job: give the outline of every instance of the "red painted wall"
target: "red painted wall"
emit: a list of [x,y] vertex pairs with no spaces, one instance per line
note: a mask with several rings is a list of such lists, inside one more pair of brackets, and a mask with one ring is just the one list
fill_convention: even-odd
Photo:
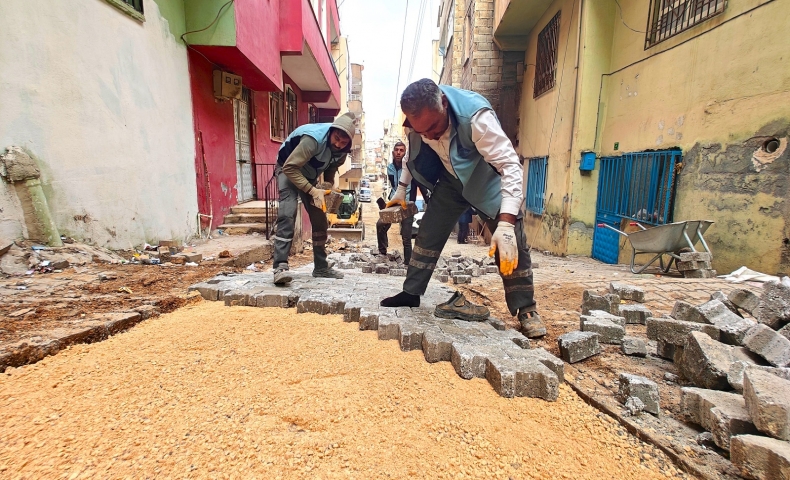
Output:
[[279,87],[282,83],[279,45],[280,39],[280,2],[275,0],[236,0],[234,3],[236,23],[236,46],[253,64]]
[[[197,187],[200,213],[207,215],[213,210],[212,230],[221,224],[224,216],[236,202],[236,165],[234,133],[233,108],[232,101],[220,102],[215,101],[213,93],[213,65],[195,52],[188,50],[191,90],[194,114],[194,124],[196,148],[196,157]],[[202,148],[198,139],[202,136],[203,143]],[[206,174],[208,174],[208,190],[206,186]],[[202,226],[208,225],[206,219]],[[205,167],[203,160],[205,155]]]
[[317,20],[313,13],[308,0],[283,0],[286,1],[300,1],[303,3],[302,10],[302,33],[305,41],[314,55],[329,85],[333,95],[336,99],[340,99],[340,83],[335,73],[332,61],[331,56],[328,52],[328,48],[325,43]]

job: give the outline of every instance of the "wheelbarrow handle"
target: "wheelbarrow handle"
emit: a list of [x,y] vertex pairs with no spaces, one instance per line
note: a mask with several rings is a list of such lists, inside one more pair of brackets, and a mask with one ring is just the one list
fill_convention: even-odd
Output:
[[647,230],[644,226],[637,222],[630,222],[629,225],[632,226],[636,226],[640,228],[642,231]]
[[628,237],[628,234],[609,225],[604,223],[600,223],[596,225],[599,228],[603,228],[601,227],[607,228],[614,231],[623,236]]

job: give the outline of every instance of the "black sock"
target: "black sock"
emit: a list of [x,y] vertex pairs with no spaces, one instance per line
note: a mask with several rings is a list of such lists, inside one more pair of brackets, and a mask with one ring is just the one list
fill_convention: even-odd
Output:
[[397,294],[397,295],[383,299],[380,303],[381,306],[388,307],[419,307],[420,303],[420,295],[413,295],[406,292],[401,292]]

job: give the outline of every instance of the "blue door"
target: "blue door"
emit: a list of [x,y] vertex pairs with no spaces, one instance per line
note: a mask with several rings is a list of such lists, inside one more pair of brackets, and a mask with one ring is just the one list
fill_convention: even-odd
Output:
[[[607,224],[620,229],[624,218],[648,225],[661,225],[671,222],[674,198],[675,164],[682,161],[681,151],[665,151],[630,153],[615,157],[601,157],[600,162],[598,193],[596,215],[596,224]],[[618,262],[620,242],[626,240],[617,233],[607,228],[597,227],[594,232],[592,257],[605,263],[614,264]]]

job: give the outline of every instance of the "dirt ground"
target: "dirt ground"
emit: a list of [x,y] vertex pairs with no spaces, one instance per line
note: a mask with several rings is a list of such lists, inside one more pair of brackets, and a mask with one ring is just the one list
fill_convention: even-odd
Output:
[[295,311],[224,306],[217,303],[201,302],[144,322],[133,329],[96,344],[75,346],[35,364],[0,374],[0,476],[7,478],[118,478],[122,477],[245,478],[572,478],[576,479],[685,477],[661,453],[624,432],[620,426],[579,399],[567,386],[562,386],[556,404],[528,398],[501,399],[484,380],[461,380],[448,363],[427,364],[419,352],[401,353],[396,342],[379,342],[375,332],[362,332],[337,316],[295,315]]

